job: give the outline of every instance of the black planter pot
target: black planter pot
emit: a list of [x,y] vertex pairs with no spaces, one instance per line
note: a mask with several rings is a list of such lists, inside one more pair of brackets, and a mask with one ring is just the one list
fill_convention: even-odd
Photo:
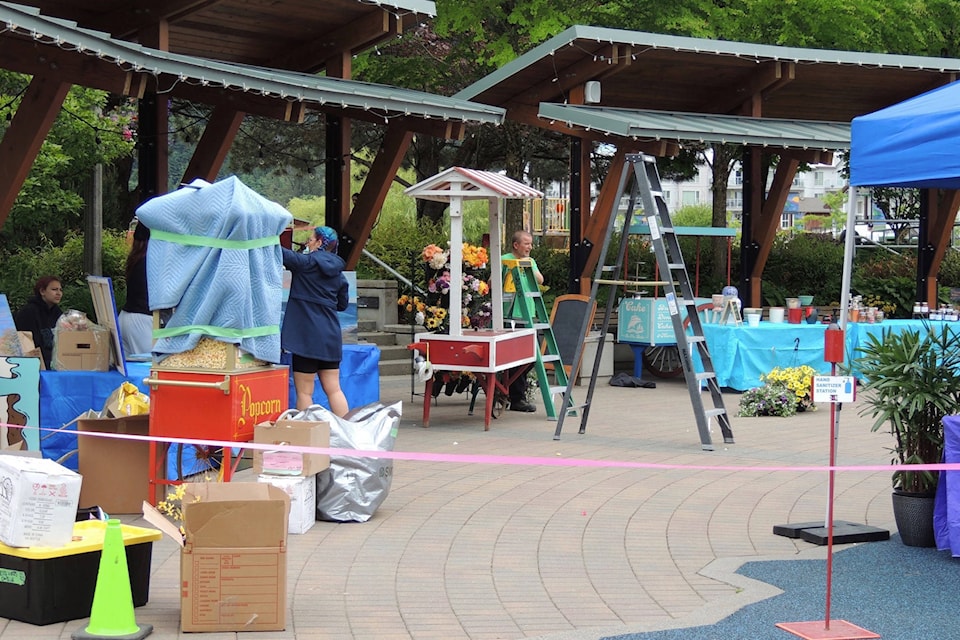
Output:
[[895,490],[892,496],[893,511],[898,531],[904,545],[916,547],[935,547],[935,541],[933,520],[934,506],[934,494],[922,494],[902,492]]

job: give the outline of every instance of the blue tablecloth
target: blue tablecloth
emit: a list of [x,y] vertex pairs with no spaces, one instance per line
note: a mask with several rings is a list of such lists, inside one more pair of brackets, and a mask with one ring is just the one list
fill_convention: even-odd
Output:
[[[60,428],[88,410],[100,411],[110,393],[126,381],[133,383],[143,392],[149,394],[149,387],[142,382],[150,373],[150,363],[126,362],[127,375],[123,376],[115,370],[106,372],[76,371],[42,371],[40,379],[40,406],[41,450],[45,458],[58,459],[77,448],[76,426],[72,425],[63,431],[53,432],[47,430]],[[350,407],[359,407],[379,400],[379,350],[375,345],[345,344],[341,369],[341,384]],[[329,408],[326,397],[318,381],[315,388],[314,401]],[[64,466],[77,470],[76,455],[64,460]],[[289,405],[295,406],[295,394],[291,375]]]
[[[827,324],[798,324],[761,322],[760,326],[703,324],[703,330],[720,386],[742,391],[761,385],[760,376],[776,367],[789,367],[809,365],[819,373],[829,374],[832,366],[823,360],[824,334]],[[859,356],[858,348],[868,334],[880,335],[884,331],[900,332],[906,329],[924,330],[926,325],[935,327],[944,323],[915,320],[888,320],[878,324],[848,323],[845,338],[845,350],[848,360]],[[960,324],[949,323],[956,326],[960,332]]]
[[[760,326],[704,324],[703,329],[719,385],[742,391],[761,385],[760,376],[778,367],[810,366],[820,373],[829,374],[832,366],[824,361],[824,335],[827,325],[819,324],[798,324],[761,322]],[[852,353],[856,345],[856,332],[848,329],[846,336],[846,353]]]

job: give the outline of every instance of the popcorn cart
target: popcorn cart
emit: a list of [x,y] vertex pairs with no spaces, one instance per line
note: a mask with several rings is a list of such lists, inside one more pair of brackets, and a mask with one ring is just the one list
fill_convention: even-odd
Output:
[[[198,366],[176,366],[154,365],[145,383],[150,386],[151,405],[149,429],[150,436],[242,443],[252,441],[255,424],[276,420],[289,406],[289,374],[287,366],[243,364],[244,355],[236,345],[211,340],[201,342],[199,361],[209,361],[210,342],[231,355],[225,357],[230,363],[214,369]],[[150,496],[152,504],[163,497],[165,486],[180,484],[181,478],[166,479],[167,456],[171,443],[150,441]],[[229,481],[240,457],[233,460],[231,447],[223,446],[221,467],[222,481]],[[185,351],[178,363],[188,362],[193,354]]]
[[[544,197],[541,192],[497,173],[453,167],[404,190],[411,197],[448,202],[451,221],[450,258],[450,283],[463,282],[462,263],[462,200],[486,198],[489,203],[489,215],[491,270],[492,328],[484,331],[462,331],[462,292],[459,286],[450,287],[449,334],[419,333],[414,341],[422,347],[434,371],[468,371],[477,374],[486,398],[484,428],[489,431],[495,391],[508,392],[505,384],[497,378],[497,374],[536,361],[538,347],[536,329],[505,329],[503,325],[501,254],[501,213],[504,199],[532,199]],[[423,409],[423,427],[429,427],[432,376],[426,380]]]
[[[222,448],[221,480],[230,481],[233,470],[231,442],[251,442],[256,423],[276,419],[289,405],[289,368],[272,364],[280,361],[280,329],[282,294],[282,253],[279,237],[294,219],[283,207],[260,196],[233,176],[212,184],[198,179],[173,192],[148,200],[137,209],[137,218],[151,230],[147,254],[147,275],[150,307],[154,312],[153,367],[145,383],[150,387],[151,405],[149,428],[150,436],[193,440],[201,453]],[[176,477],[165,480],[169,443],[150,442],[150,491],[154,503],[167,485],[180,484],[183,475],[178,468]]]

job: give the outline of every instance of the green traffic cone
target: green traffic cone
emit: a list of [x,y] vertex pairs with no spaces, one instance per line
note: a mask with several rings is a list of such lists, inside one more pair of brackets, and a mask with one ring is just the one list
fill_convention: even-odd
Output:
[[134,608],[120,519],[109,519],[106,524],[102,552],[89,623],[86,627],[71,634],[72,640],[140,640],[151,634],[153,629],[152,625],[137,625],[134,614]]

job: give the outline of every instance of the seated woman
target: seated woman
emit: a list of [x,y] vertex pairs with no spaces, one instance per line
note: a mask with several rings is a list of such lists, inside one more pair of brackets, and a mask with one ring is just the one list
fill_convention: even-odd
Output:
[[44,276],[37,280],[34,287],[34,294],[17,313],[14,319],[17,330],[31,332],[35,346],[39,348],[46,368],[51,368],[53,345],[53,330],[62,313],[59,303],[62,297],[62,284],[59,278],[52,276]]

